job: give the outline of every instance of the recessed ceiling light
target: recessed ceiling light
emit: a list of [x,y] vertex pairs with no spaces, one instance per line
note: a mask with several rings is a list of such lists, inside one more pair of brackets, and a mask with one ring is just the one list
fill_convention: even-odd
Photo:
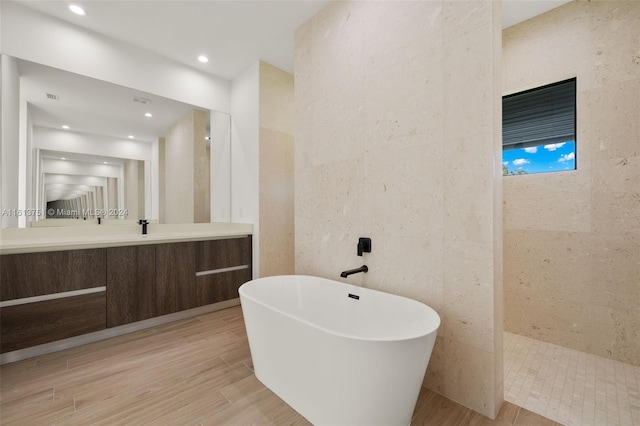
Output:
[[67,125],[62,125],[62,128],[64,129],[68,129],[71,128]]
[[66,158],[65,157],[61,157],[61,160],[66,160]]
[[134,136],[133,135],[129,135],[128,138],[130,139],[134,139]]
[[144,116],[148,117],[152,117],[152,114],[149,112],[148,112],[144,114],[146,115]]
[[198,56],[198,60],[202,63],[207,63],[209,61],[207,57],[203,55],[199,55],[201,56]]
[[83,8],[77,5],[70,5],[69,8],[72,12],[78,15],[84,16],[86,13]]
[[109,163],[105,161],[104,163],[103,161],[103,164],[107,164]]

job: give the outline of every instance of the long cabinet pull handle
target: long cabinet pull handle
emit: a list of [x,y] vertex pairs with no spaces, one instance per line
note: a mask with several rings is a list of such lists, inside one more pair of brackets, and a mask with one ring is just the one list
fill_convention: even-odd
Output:
[[209,270],[204,271],[196,272],[195,276],[201,276],[215,274],[234,271],[246,269],[250,268],[249,267],[249,265],[243,265],[239,266],[229,267],[224,268]]
[[106,286],[92,288],[70,291],[37,296],[22,298],[18,299],[8,300],[0,302],[0,308],[2,308],[32,303],[52,300],[71,297],[90,294],[95,293],[102,292],[106,291]]

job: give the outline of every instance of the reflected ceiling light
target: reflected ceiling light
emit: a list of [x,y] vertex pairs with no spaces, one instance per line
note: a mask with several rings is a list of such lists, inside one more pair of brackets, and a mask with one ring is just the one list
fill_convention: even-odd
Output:
[[198,61],[202,63],[208,63],[208,61],[209,61],[207,57],[203,55],[199,55],[201,56],[198,56]]
[[105,162],[102,163],[105,164],[105,165],[109,163],[105,161]]
[[82,16],[86,15],[86,13],[83,8],[77,5],[70,5],[69,8],[72,12],[78,15]]
[[134,136],[133,135],[129,135],[128,138],[130,139],[134,139]]
[[144,114],[146,115],[144,116],[148,117],[152,117],[152,114],[149,112],[148,112]]
[[66,158],[65,157],[61,157],[61,160],[66,160]]
[[64,129],[68,129],[71,128],[67,125],[62,125],[62,128]]

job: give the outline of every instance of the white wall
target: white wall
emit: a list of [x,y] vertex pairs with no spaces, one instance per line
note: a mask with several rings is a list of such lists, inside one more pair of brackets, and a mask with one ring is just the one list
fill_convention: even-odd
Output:
[[231,222],[231,165],[230,161],[231,149],[231,117],[227,114],[222,113],[215,111],[211,111],[210,118],[210,134],[211,194],[211,220],[214,222]]
[[139,142],[123,139],[119,139],[77,132],[34,126],[33,131],[33,147],[48,150],[101,156],[146,161],[151,161],[153,157],[153,147],[151,143],[145,142]]
[[[25,191],[24,198],[20,197],[20,202],[24,204],[24,209],[31,209],[35,207],[36,203],[36,188],[37,176],[34,172],[34,156],[33,141],[34,137],[33,132],[34,128],[32,118],[25,102],[24,108],[26,117],[25,129],[26,133],[25,153],[26,157],[26,162],[25,166],[26,172],[24,175],[26,189]],[[24,224],[19,226],[26,226],[26,220],[34,220],[34,216],[25,218]]]
[[256,62],[233,79],[231,90],[231,168],[232,172],[231,183],[231,222],[254,223],[253,245],[254,277],[259,271],[258,253],[259,217],[259,73],[259,61]]
[[47,158],[42,160],[42,173],[49,174],[62,174],[84,176],[111,177],[116,178],[120,178],[123,173],[121,165],[90,164],[85,162],[80,162]]
[[[19,92],[19,73],[15,59],[2,54],[2,72],[1,76],[2,82],[2,159],[2,189],[0,210],[19,208],[18,198],[19,126],[20,97]],[[1,227],[18,227],[18,215],[1,215]]]
[[43,180],[45,184],[56,184],[75,185],[106,186],[106,177],[99,177],[95,175],[89,176],[65,175],[58,174],[56,175],[51,175],[45,176]]

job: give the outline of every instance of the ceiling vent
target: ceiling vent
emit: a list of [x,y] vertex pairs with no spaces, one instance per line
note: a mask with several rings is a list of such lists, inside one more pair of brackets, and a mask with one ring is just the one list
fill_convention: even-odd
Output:
[[45,93],[47,99],[52,100],[59,101],[59,96],[54,94],[49,93]]
[[136,97],[134,96],[133,98],[133,102],[139,103],[145,105],[149,104],[151,101],[148,99],[140,97]]

